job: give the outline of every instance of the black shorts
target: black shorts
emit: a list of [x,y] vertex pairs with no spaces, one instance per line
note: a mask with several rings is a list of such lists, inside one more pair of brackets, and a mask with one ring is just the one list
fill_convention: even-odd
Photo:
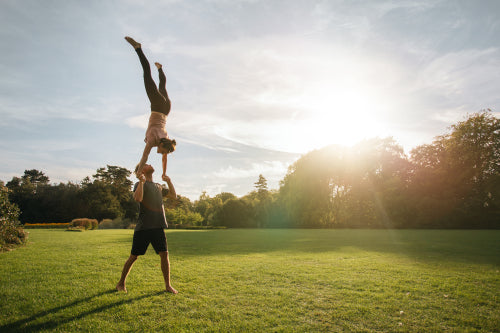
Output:
[[156,253],[167,251],[167,242],[164,230],[162,229],[151,229],[147,230],[134,231],[133,240],[131,255],[144,255],[150,243],[151,243]]

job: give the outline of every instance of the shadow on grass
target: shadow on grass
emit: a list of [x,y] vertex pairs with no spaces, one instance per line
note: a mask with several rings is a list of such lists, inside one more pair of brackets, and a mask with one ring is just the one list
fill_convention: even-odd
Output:
[[[213,230],[181,230],[169,229],[166,234],[171,255],[202,256],[227,255],[247,255],[257,253],[281,252],[294,253],[314,253],[344,251],[347,247],[363,251],[396,254],[412,258],[418,261],[427,263],[445,261],[449,262],[487,264],[500,266],[500,230],[429,230],[407,229],[235,229]],[[120,244],[126,243],[132,244],[132,232],[117,238],[113,241]]]
[[7,324],[0,326],[0,332],[33,332],[43,330],[48,330],[53,329],[63,324],[86,317],[86,316],[102,312],[112,308],[162,294],[164,294],[164,291],[155,292],[132,298],[123,299],[85,311],[67,317],[63,316],[56,318],[49,318],[49,316],[56,314],[62,310],[65,310],[70,307],[75,307],[81,304],[90,302],[102,296],[118,293],[116,290],[112,289],[90,296],[76,300],[70,303],[66,304],[47,310],[42,311],[27,318],[23,319]]
[[222,255],[245,255],[255,253],[277,252],[297,253],[314,253],[344,251],[349,248],[370,252],[389,253],[410,257],[425,262],[447,261],[500,265],[500,231],[496,230],[406,230],[384,229],[367,230],[351,229],[230,229],[197,232],[167,231],[167,237],[172,255],[194,255],[199,256]]

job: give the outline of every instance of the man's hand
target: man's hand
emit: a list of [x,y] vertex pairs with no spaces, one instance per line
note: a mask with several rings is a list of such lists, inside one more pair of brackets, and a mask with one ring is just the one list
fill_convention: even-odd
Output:
[[141,174],[141,175],[137,177],[141,183],[145,183],[146,179],[144,174]]
[[177,196],[174,186],[171,181],[170,177],[166,176],[167,175],[162,175],[162,177],[163,181],[167,182],[168,188],[168,195],[167,197],[173,200],[174,200],[178,197]]
[[136,178],[140,180],[144,175],[142,172],[142,167],[140,171],[139,169],[139,165],[138,165],[135,170],[134,173],[136,176]]

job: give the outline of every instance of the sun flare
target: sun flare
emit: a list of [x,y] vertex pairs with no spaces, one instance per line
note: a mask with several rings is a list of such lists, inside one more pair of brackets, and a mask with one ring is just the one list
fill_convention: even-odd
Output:
[[[387,64],[382,60],[358,54],[353,54],[339,48],[313,45],[310,49],[305,47],[299,55],[287,51],[286,47],[282,50],[259,54],[253,61],[252,72],[245,74],[257,82],[255,90],[248,97],[247,104],[255,107],[252,111],[256,117],[248,118],[243,121],[233,121],[229,124],[217,124],[217,135],[243,144],[274,150],[296,153],[303,153],[332,144],[351,146],[364,139],[379,136],[386,136],[387,129],[384,125],[387,121],[386,117],[395,99],[391,97],[391,87],[394,80],[394,74],[387,70]],[[384,76],[385,80],[381,83],[380,76]],[[261,68],[256,73],[253,68]]]
[[310,116],[307,123],[306,132],[308,132],[312,142],[315,147],[320,147],[329,144],[351,145],[363,139],[380,134],[382,129],[376,118],[376,104],[371,96],[365,92],[344,90],[337,93],[314,98],[314,103],[310,103]]
[[345,54],[338,50],[325,49],[323,53],[311,53],[298,57],[282,56],[284,60],[273,69],[273,78],[280,77],[273,82],[272,89],[267,89],[259,95],[257,102],[270,109],[274,108],[283,109],[286,116],[280,124],[274,124],[282,130],[275,132],[270,141],[287,151],[302,153],[331,144],[350,146],[366,138],[385,135],[383,114],[381,110],[389,99],[387,89],[380,85],[380,76],[383,71],[387,78],[391,75],[385,72],[383,64],[377,62],[373,59]]

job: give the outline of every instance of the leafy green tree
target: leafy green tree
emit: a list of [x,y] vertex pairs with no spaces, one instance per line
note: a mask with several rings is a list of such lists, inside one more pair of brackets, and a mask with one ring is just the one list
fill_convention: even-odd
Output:
[[6,184],[10,191],[10,198],[11,202],[15,204],[19,207],[20,211],[19,220],[20,218],[21,223],[33,222],[33,218],[36,218],[38,211],[39,204],[36,199],[37,187],[33,184],[31,182],[29,177],[25,177],[21,178],[17,177],[13,177],[11,181]]
[[111,192],[117,199],[119,201],[124,218],[135,219],[137,216],[137,205],[133,199],[133,196],[131,191],[133,183],[128,177],[131,175],[131,171],[125,168],[117,166],[107,165],[107,168],[99,168],[93,176],[94,180],[94,183],[99,182],[103,183],[111,188]]
[[48,177],[41,171],[34,169],[30,169],[32,170],[26,170],[24,171],[24,175],[22,177],[23,180],[27,180],[36,187],[39,185],[48,185],[49,183],[49,177]]
[[217,219],[218,212],[222,209],[223,203],[228,200],[236,197],[230,193],[224,192],[212,198],[205,192],[203,192],[198,200],[194,202],[193,208],[195,212],[199,213],[203,218],[202,225],[207,226],[214,226],[221,225]]
[[59,183],[61,184],[38,186],[38,191],[34,194],[28,210],[23,212],[28,221],[25,222],[36,223],[45,223],[49,222],[54,223],[58,223],[71,221],[75,215],[81,213],[81,208],[77,199],[78,193],[80,189],[79,185],[69,183],[67,184]]
[[195,212],[187,211],[179,207],[175,207],[177,208],[169,209],[165,210],[166,218],[170,226],[174,226],[175,227],[180,226],[184,227],[189,226],[201,226],[202,224],[203,218],[200,214]]
[[3,182],[0,180],[0,218],[4,221],[9,221],[15,223],[19,223],[18,218],[20,212],[18,206],[14,204],[9,201],[9,188],[5,187]]
[[[258,227],[265,227],[269,225],[270,214],[270,210],[272,202],[272,198],[270,193],[268,189],[267,179],[260,173],[258,180],[254,184],[256,189],[255,196],[252,196],[252,192],[248,197],[253,206],[254,217]],[[250,197],[255,197],[251,199]]]
[[81,200],[85,217],[96,219],[100,221],[104,219],[113,219],[123,217],[123,211],[119,200],[113,192],[113,188],[101,181],[95,181],[92,183],[87,185],[79,192],[78,199]]
[[279,198],[288,213],[288,218],[294,227],[328,227],[339,226],[362,227],[372,227],[395,226],[399,216],[394,216],[394,209],[389,209],[390,204],[404,191],[408,170],[408,162],[403,150],[392,138],[381,139],[378,138],[364,141],[350,148],[333,145],[317,150],[305,155],[289,168],[288,172],[281,184]]
[[227,192],[221,192],[221,193],[216,195],[215,198],[216,199],[220,199],[221,202],[224,203],[229,200],[231,199],[235,199],[237,198],[234,194]]
[[19,208],[14,204],[9,201],[9,189],[5,187],[3,182],[0,181],[0,251],[8,250],[15,244],[20,244],[25,243],[27,239],[27,235],[22,228],[18,219],[19,215]]
[[218,225],[234,228],[241,228],[256,227],[256,224],[253,218],[252,219],[253,212],[251,204],[247,201],[243,199],[232,198],[224,202],[221,208],[217,213],[216,220]]
[[268,197],[269,192],[268,190],[267,179],[261,174],[260,173],[258,181],[254,183],[257,190],[257,192],[259,196],[259,200],[262,200],[266,198],[267,195]]
[[410,190],[415,207],[416,224],[424,226],[437,225],[444,227],[476,228],[481,227],[499,227],[500,213],[500,121],[487,110],[469,115],[467,119],[451,126],[451,132],[436,138],[433,143],[416,147],[411,153],[413,168]]
[[165,213],[168,223],[176,227],[197,226],[202,226],[204,220],[201,214],[195,211],[194,205],[189,198],[178,195],[174,203],[169,199],[165,198],[164,201],[166,209],[165,208]]
[[202,224],[207,226],[208,216],[212,208],[212,206],[210,202],[210,198],[205,191],[200,195],[199,200],[195,201],[193,207],[195,212],[199,213],[202,217],[203,219]]

